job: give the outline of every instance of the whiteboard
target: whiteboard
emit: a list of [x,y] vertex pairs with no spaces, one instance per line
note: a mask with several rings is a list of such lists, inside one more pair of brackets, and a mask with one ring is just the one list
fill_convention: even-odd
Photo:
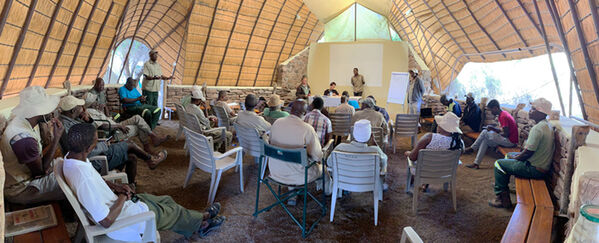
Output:
[[409,74],[406,72],[392,72],[389,87],[389,91],[387,99],[387,103],[404,104],[409,83]]
[[368,44],[331,44],[329,50],[330,54],[329,67],[329,79],[327,83],[332,82],[336,82],[337,86],[351,86],[351,78],[353,75],[353,68],[355,67],[359,69],[359,73],[363,75],[367,87],[382,87],[383,67],[383,44]]

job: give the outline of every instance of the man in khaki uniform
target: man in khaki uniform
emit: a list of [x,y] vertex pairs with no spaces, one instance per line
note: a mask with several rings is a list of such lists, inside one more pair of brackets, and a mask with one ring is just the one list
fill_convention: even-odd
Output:
[[146,104],[154,106],[158,106],[158,94],[160,90],[161,80],[172,80],[174,76],[167,77],[162,74],[161,68],[157,61],[158,56],[158,52],[154,50],[149,52],[150,60],[144,64],[143,71],[144,79],[142,85],[142,94],[147,97],[146,100]]
[[353,70],[354,76],[351,77],[351,83],[353,87],[353,90],[354,96],[362,96],[364,88],[365,83],[363,75],[359,74],[358,69],[359,68],[354,68]]
[[381,127],[383,131],[383,136],[385,136],[389,133],[388,130],[388,125],[383,115],[379,112],[374,109],[375,105],[374,101],[370,98],[365,99],[361,100],[361,110],[356,112],[352,117],[352,124],[353,124],[360,120],[365,119],[370,121],[372,127]]

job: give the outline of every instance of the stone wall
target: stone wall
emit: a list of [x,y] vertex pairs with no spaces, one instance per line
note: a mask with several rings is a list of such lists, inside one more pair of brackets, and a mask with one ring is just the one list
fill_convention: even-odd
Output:
[[[249,94],[252,93],[259,97],[269,98],[272,93],[273,89],[272,87],[212,87],[208,86],[206,93],[206,100],[216,100],[219,90],[225,90],[229,91],[228,96],[230,102],[238,102],[236,103],[244,102],[245,97]],[[183,97],[187,95],[191,95],[191,85],[169,85],[167,88],[167,99],[166,106],[169,107],[174,108],[176,103],[180,104]],[[294,91],[292,94],[289,90],[277,88],[276,93],[281,96],[281,99],[287,102],[291,101],[295,98]]]
[[277,71],[277,85],[282,88],[294,91],[296,87],[300,84],[302,76],[307,74],[307,70],[309,51],[309,47],[308,47],[277,66],[276,73]]

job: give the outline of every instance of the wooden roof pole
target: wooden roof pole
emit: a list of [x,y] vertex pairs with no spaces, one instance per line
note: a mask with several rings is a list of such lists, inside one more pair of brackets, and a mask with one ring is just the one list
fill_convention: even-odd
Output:
[[[477,53],[481,53],[481,51],[476,46],[471,39],[468,33],[467,33],[463,27],[453,14],[444,1],[443,2],[442,0],[438,2],[441,2],[444,7],[451,17],[453,19],[460,29],[465,35],[465,36],[476,51]],[[482,54],[481,57],[484,61],[486,59]]]
[[8,14],[14,1],[15,0],[7,0],[4,5],[3,10],[0,16],[0,32],[1,34],[3,30],[7,20]]
[[[599,105],[599,86],[597,83],[597,75],[595,71],[593,63],[589,53],[587,43],[584,37],[583,30],[581,26],[576,6],[572,0],[567,0],[570,8],[572,18],[574,23],[578,38],[584,58],[586,67],[589,74],[590,80],[592,84],[595,95],[596,100]],[[597,20],[595,19],[597,14],[596,9],[591,9],[591,13],[593,17],[593,20]],[[597,21],[594,22],[597,23]]]
[[221,74],[222,68],[225,61],[226,56],[228,52],[229,45],[237,23],[240,11],[243,4],[244,0],[241,0],[237,9],[233,23],[226,43],[225,48],[222,59],[219,66],[216,79],[215,86],[218,86],[219,81]]
[[551,49],[549,45],[549,41],[547,37],[545,26],[544,26],[541,14],[537,3],[536,0],[532,0],[539,20],[539,23],[541,27],[542,34],[545,44],[546,49],[550,64],[552,73],[556,88],[562,112],[564,116],[566,116],[566,112],[561,93],[561,91],[556,71],[551,55]]
[[[120,34],[122,27],[124,24],[124,18],[129,8],[131,0],[127,0],[127,2],[121,14],[117,23],[117,27],[116,32],[112,39],[111,43],[108,48],[104,59],[99,69],[97,76],[98,77],[105,76],[103,75],[99,75],[103,72],[103,68],[115,44],[116,40]],[[106,71],[108,71],[109,66],[111,69],[114,57],[114,51],[112,56],[111,61],[108,66]],[[108,82],[110,82],[111,78],[111,73],[113,72],[110,72]]]
[[[528,43],[525,40],[514,24],[509,17],[506,12],[502,5],[500,4],[498,0],[494,0],[494,1],[501,11],[503,15],[506,19],[517,35],[522,42],[525,46],[525,47],[529,47]],[[529,50],[530,54],[533,54],[532,50]]]
[[295,24],[295,23],[302,8],[303,8],[305,4],[303,1],[302,4],[298,9],[298,10],[294,16],[295,16],[294,19],[289,28],[284,41],[280,48],[279,55],[276,62],[275,63],[275,69],[273,72],[271,79],[270,85],[271,87],[274,81],[276,72],[278,69],[279,62],[282,55],[282,52],[288,40],[291,30]]
[[244,50],[244,54],[242,58],[242,62],[239,69],[235,86],[238,86],[241,74],[245,61],[246,55],[247,57],[247,52],[253,36],[253,34],[257,25],[257,23],[261,15],[264,8],[265,4],[267,0],[264,0],[261,6],[251,31],[245,48]]
[[160,45],[169,37],[180,27],[185,23],[188,23],[188,20],[192,12],[193,7],[188,12],[186,16],[185,15],[183,20],[182,20],[170,31],[153,46],[152,49],[156,48]]
[[30,86],[35,76],[38,67],[44,52],[50,35],[54,26],[59,11],[62,7],[63,0],[58,0],[52,15],[49,26],[48,27],[44,36],[35,61],[31,72],[27,82],[26,87]]
[[30,4],[25,21],[22,27],[18,38],[13,51],[11,58],[4,76],[0,91],[0,99],[2,99],[4,95],[5,90],[7,86],[12,72],[17,59],[24,40],[32,18],[34,12],[38,1],[37,0],[33,0]]
[[[410,29],[411,33],[413,34],[415,38],[414,38],[422,56],[422,58],[424,58],[423,47],[422,49],[421,44],[416,35],[412,27],[405,17],[406,16],[403,16],[401,12],[398,14],[402,15],[402,17]],[[409,42],[409,39],[410,41],[409,34],[403,29],[405,28],[401,28],[400,20],[398,19],[396,15],[391,12],[391,14],[396,20],[398,25],[400,25],[400,29],[404,32]],[[395,5],[397,10],[400,11],[402,10],[396,5]]]
[[[449,36],[462,52],[463,53],[467,53],[461,46],[457,41],[445,27],[445,26],[437,15],[427,2],[426,0],[421,1],[423,2],[434,16],[439,23],[443,29]],[[411,8],[412,7],[408,5],[408,7],[409,7]],[[468,56],[467,58],[470,60],[470,59]]]
[[[496,48],[497,50],[501,50],[501,49],[496,42],[487,31],[480,23],[479,21],[469,7],[466,0],[462,0],[462,1],[466,7],[466,8],[470,15],[474,20],[477,25],[490,40]],[[508,57],[504,54],[502,54],[504,58]]]
[[[317,25],[318,25],[318,20],[313,26],[310,32],[310,33],[306,39],[306,41],[304,45],[305,46],[309,43],[310,39],[310,38],[312,35]],[[323,32],[321,34],[325,32],[323,30]]]
[[[517,2],[524,13],[525,15],[531,23],[535,28],[540,36],[543,38],[544,38],[544,36],[543,32],[536,23],[535,23],[533,18],[529,13],[525,7],[521,0],[516,0],[516,2]],[[542,25],[542,20],[540,16],[540,13],[536,13],[539,15],[539,24]],[[537,7],[538,7],[536,0],[532,0],[536,8]]]
[[99,30],[98,29],[98,34],[94,42],[85,66],[80,80],[78,85],[82,84],[87,72],[89,65],[90,64],[93,57],[94,56],[97,45],[98,42],[102,35],[104,29],[109,18],[115,3],[113,0],[110,5],[109,9],[107,10],[106,15]]
[[85,36],[89,27],[89,23],[90,23],[97,9],[98,2],[101,0],[96,0],[93,5],[85,25],[84,26],[80,39],[70,65],[67,73],[66,80],[70,80],[71,75],[77,58],[79,54],[81,47],[82,44],[85,38]]
[[599,37],[599,17],[597,11],[597,6],[595,1],[593,1],[589,0],[588,2],[591,10],[591,14],[592,16],[595,29],[595,31],[598,37]]
[[[252,86],[255,87],[256,85],[257,79],[263,62],[263,58],[266,51],[268,45],[270,41],[272,34],[277,23],[281,13],[287,1],[288,0],[284,0],[274,21],[268,36],[266,39],[259,63],[254,80],[254,82]],[[274,69],[273,72],[274,74]]]
[[75,11],[72,16],[66,33],[63,38],[62,43],[59,50],[57,54],[53,65],[51,69],[50,74],[46,83],[44,87],[47,88],[51,82],[56,70],[56,68],[64,51],[65,46],[70,36],[70,31],[71,33],[74,24],[79,14],[79,12],[84,1],[79,1]]
[[[128,63],[130,53],[138,31],[142,23],[142,16],[144,13],[148,0],[146,0],[143,5],[141,13],[140,12],[140,17],[134,31],[132,39],[127,52],[125,56],[125,59],[123,63],[123,67],[122,67],[119,75],[117,79],[117,83],[119,81],[125,68]],[[132,22],[135,15],[135,13],[132,17]]]
[[170,76],[174,76],[176,71],[177,66],[179,66],[178,64],[178,60],[179,60],[183,45],[183,44],[185,41],[186,35],[188,35],[187,33],[187,29],[189,25],[189,21],[187,21],[186,27],[184,29],[184,35],[182,39],[181,40],[179,48],[175,62],[174,69],[173,67],[172,75]]
[[[150,30],[143,38],[143,39],[147,39],[148,36],[154,29],[158,24],[159,23],[161,23],[163,19],[172,8],[173,10],[174,5],[178,2],[176,1],[172,1],[172,3],[167,10],[160,18],[158,21],[154,23],[154,24]],[[193,8],[193,2],[191,8],[192,10]]]
[[[287,54],[287,56],[290,56],[293,51],[294,48],[299,37],[301,33],[304,28],[305,24],[308,22],[309,18],[312,13],[311,11],[308,11],[308,16],[307,14],[306,18],[302,24],[299,30],[298,29],[298,34],[297,34],[289,51]],[[315,25],[314,25],[312,29],[315,28],[318,23],[318,20]]]
[[208,32],[206,38],[203,48],[200,61],[197,68],[193,84],[194,86],[197,82],[197,78],[198,79],[201,67],[205,56],[205,52],[209,43],[210,37],[212,30],[213,25],[216,18],[216,14],[220,0],[217,0],[213,11],[212,18],[210,24],[208,28]]

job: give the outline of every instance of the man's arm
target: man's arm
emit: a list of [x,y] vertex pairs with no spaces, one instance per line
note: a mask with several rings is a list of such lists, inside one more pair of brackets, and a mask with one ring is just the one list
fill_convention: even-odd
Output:
[[103,227],[108,228],[115,222],[117,218],[120,214],[122,210],[124,203],[129,199],[127,195],[123,194],[118,194],[118,198],[114,204],[110,207],[108,215],[102,220],[98,223],[103,226]]
[[121,98],[121,100],[122,102],[127,104],[134,103],[138,101],[142,101],[143,97],[142,99],[143,96],[141,96],[137,98]]
[[64,127],[62,123],[57,118],[53,118],[51,122],[52,122],[53,128],[53,141],[51,142],[50,147],[47,151],[43,156],[43,158],[42,163],[45,174],[49,174],[51,172],[52,168],[51,163],[54,158],[55,153],[58,147],[59,142],[64,132]]
[[518,155],[514,157],[512,158],[521,161],[526,161],[531,157],[533,156],[535,151],[533,151],[525,149],[525,150],[518,154]]

